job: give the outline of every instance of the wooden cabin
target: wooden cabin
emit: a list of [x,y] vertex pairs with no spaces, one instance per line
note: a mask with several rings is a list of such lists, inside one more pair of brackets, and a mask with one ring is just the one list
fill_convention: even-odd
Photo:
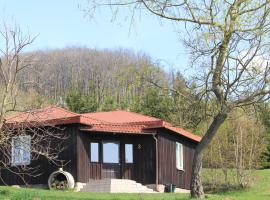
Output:
[[[56,127],[61,127],[61,130],[69,136],[65,141],[56,141],[65,143],[66,149],[59,153],[59,159],[67,161],[64,170],[70,172],[74,178],[76,182],[85,183],[95,179],[130,179],[145,185],[152,184],[166,184],[171,183],[180,188],[186,189],[190,188],[191,171],[194,151],[201,138],[181,128],[172,126],[171,124],[160,119],[131,112],[118,110],[116,111],[78,114],[53,106],[38,110],[21,113],[6,119],[6,126],[9,127],[24,124],[44,124]],[[32,161],[31,156],[25,156],[27,160],[22,165],[39,166],[40,176],[32,177],[24,177],[27,184],[47,184],[48,178],[51,173],[60,167],[44,159]],[[24,183],[18,175],[7,170],[1,170],[1,183],[11,185],[19,185]],[[17,166],[21,163],[15,163]]]

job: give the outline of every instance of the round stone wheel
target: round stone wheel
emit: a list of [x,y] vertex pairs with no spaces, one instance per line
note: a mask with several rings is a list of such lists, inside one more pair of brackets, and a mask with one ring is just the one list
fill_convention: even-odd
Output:
[[73,189],[75,185],[75,181],[73,176],[68,172],[64,171],[63,170],[61,167],[60,169],[54,172],[49,176],[48,183],[49,189],[53,189],[54,188],[53,185],[53,180],[54,182],[55,178],[60,177],[61,180],[57,180],[60,181],[65,181],[67,182],[67,186],[66,189]]

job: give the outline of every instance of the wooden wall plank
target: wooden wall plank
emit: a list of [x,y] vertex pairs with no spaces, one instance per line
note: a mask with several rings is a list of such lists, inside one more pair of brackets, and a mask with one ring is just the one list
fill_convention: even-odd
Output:
[[[186,189],[190,189],[190,184],[192,164],[194,152],[195,151],[196,143],[181,136],[173,133],[168,130],[164,129],[160,129],[158,132],[159,136],[158,135],[159,157],[159,183],[163,184],[167,184],[171,183],[176,185],[178,187]],[[183,146],[184,156],[184,170],[178,170],[176,167],[176,142],[180,142]]]
[[[61,164],[57,165],[54,163],[49,162],[46,158],[40,156],[38,160],[31,161],[30,167],[34,168],[40,175],[38,176],[31,176],[25,175],[23,179],[16,174],[4,169],[0,169],[0,185],[14,185],[37,184],[47,184],[48,179],[51,173],[57,170],[61,167]],[[59,152],[58,160],[64,160],[69,163],[63,167],[65,171],[69,172],[73,175],[75,179],[77,178],[76,161],[76,137],[78,130],[78,125],[74,124],[68,125],[57,127],[56,131],[61,131],[69,138],[65,140],[61,139],[56,139],[54,138],[52,142],[58,145],[61,143],[66,147],[60,154]],[[14,168],[12,169],[15,171],[17,170]]]
[[[114,134],[106,133],[84,132],[80,132],[78,135],[78,173],[78,181],[82,182],[86,182],[92,179],[102,179],[102,162],[96,163],[90,163],[89,159],[90,147],[90,142],[99,142],[101,147],[101,145],[104,140],[120,141],[121,172],[120,175],[121,178],[130,179],[137,181],[143,184],[150,184],[154,183],[155,175],[154,167],[155,160],[154,149],[154,141],[152,137],[148,135],[144,136],[140,135]],[[124,144],[133,144],[134,158],[134,164],[125,164],[124,159]],[[102,153],[100,150],[100,156]]]

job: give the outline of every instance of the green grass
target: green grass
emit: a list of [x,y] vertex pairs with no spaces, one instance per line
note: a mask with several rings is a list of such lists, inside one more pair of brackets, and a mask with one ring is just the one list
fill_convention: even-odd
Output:
[[141,199],[146,200],[150,200],[154,199],[161,200],[176,200],[180,200],[189,199],[187,194],[131,194],[119,194],[113,193],[115,194],[105,193],[87,193],[85,192],[77,193],[69,191],[54,191],[35,189],[19,189],[7,187],[0,187],[0,199],[13,200],[87,200],[115,200],[137,200]]
[[218,193],[214,195],[210,195],[209,199],[218,200],[266,200],[270,199],[270,170],[257,170],[255,173],[255,178],[254,182],[251,187],[246,189],[229,191],[223,192]]
[[[38,189],[19,189],[11,187],[0,187],[0,199],[11,200],[75,200],[87,200],[85,199],[94,200],[153,200],[151,199],[160,200],[186,200],[190,199],[188,194],[124,194],[94,193],[77,193],[70,191],[53,191]],[[216,193],[218,194],[211,194],[207,195],[207,199],[212,200],[270,200],[270,170],[257,170],[256,173],[256,179],[254,183],[250,188],[243,190],[238,190]]]

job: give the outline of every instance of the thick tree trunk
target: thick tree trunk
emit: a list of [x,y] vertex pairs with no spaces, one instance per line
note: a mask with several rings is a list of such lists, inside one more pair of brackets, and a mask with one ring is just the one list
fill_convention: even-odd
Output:
[[194,198],[204,198],[204,193],[203,186],[201,181],[201,177],[202,159],[202,153],[195,153],[193,161],[192,171],[191,184],[190,189],[191,187],[191,197]]
[[218,129],[225,120],[227,118],[228,110],[221,112],[215,116],[213,121],[208,129],[206,133],[203,137],[201,141],[198,145],[195,151],[192,168],[191,185],[190,184],[191,192],[191,197],[194,198],[204,198],[204,193],[201,178],[202,161],[203,155],[203,150],[207,148],[210,143],[217,132]]

